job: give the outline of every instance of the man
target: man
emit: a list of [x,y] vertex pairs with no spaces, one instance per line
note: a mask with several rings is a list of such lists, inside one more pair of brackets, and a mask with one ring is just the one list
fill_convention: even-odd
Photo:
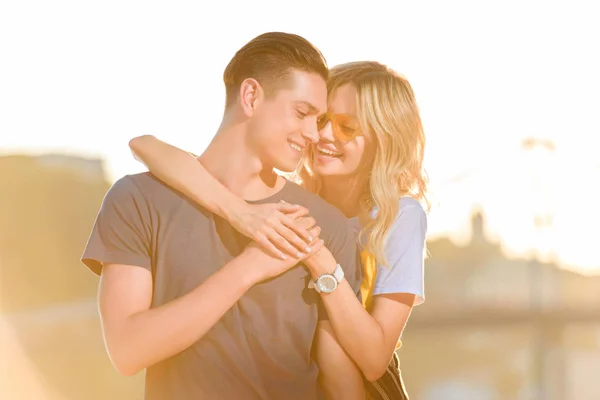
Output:
[[[223,220],[194,204],[147,173],[123,177],[115,183],[106,196],[82,259],[90,269],[100,275],[99,304],[105,343],[113,364],[125,376],[146,369],[146,399],[316,399],[318,367],[326,374],[336,362],[341,369],[351,363],[330,333],[318,294],[308,286],[311,276],[297,263],[319,250],[319,235],[334,254],[350,284],[358,292],[360,271],[355,240],[341,212],[314,195],[278,176],[273,170],[292,171],[300,160],[307,144],[317,141],[316,118],[325,111],[327,67],[321,53],[302,37],[284,33],[266,33],[255,38],[238,51],[225,70],[226,108],[219,131],[199,160],[209,172],[235,193],[252,202],[277,202],[281,200],[306,206],[319,227],[311,230],[314,240],[304,254],[284,259],[273,258],[241,236]],[[317,363],[311,359],[312,343],[320,338],[323,348],[319,347]],[[334,279],[345,279],[337,268]]]

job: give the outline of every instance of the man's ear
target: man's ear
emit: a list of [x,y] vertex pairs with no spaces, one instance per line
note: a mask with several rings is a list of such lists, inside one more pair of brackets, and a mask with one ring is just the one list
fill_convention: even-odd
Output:
[[254,113],[256,107],[259,102],[262,93],[262,89],[258,81],[252,78],[247,78],[241,83],[240,88],[240,104],[244,113],[247,117],[251,117]]

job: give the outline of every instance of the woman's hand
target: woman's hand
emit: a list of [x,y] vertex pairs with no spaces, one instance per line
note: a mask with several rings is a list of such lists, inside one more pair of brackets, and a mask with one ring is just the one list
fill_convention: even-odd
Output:
[[284,259],[273,256],[265,251],[262,246],[253,241],[245,248],[241,256],[245,258],[252,267],[256,273],[252,282],[256,283],[273,278],[289,270],[308,257],[318,252],[322,245],[322,241],[318,238],[320,231],[320,227],[313,227],[308,233],[315,238],[309,245],[310,251],[303,253],[297,253],[299,257],[291,256]]
[[246,203],[232,214],[228,221],[238,231],[258,243],[267,252],[278,259],[285,259],[289,256],[295,259],[300,259],[313,250],[311,246],[320,238],[310,231],[315,221],[311,218],[304,218],[308,213],[307,208],[297,205],[293,205],[282,201],[278,203],[252,204]]

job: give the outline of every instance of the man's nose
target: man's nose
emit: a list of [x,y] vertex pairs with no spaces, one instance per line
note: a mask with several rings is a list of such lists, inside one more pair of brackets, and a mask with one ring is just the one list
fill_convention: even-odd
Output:
[[309,143],[315,144],[318,143],[319,139],[319,134],[316,123],[312,124],[303,130],[302,135],[305,140]]

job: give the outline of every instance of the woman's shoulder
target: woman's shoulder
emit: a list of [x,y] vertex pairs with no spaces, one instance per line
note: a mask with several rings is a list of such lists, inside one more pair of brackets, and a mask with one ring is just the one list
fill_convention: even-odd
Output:
[[422,204],[417,200],[411,197],[406,196],[399,199],[399,206],[398,213],[396,219],[396,223],[399,223],[407,221],[426,221],[427,217],[425,210]]
[[[399,203],[398,212],[395,219],[394,225],[402,222],[400,221],[412,220],[419,221],[427,219],[427,215],[423,206],[419,201],[413,198],[408,196],[404,196],[399,199]],[[371,212],[371,217],[376,218],[378,214],[378,209],[376,206]]]
[[[404,196],[399,199],[400,212],[404,209],[415,209],[421,212],[425,213],[425,211],[423,205],[417,200],[412,197],[406,196]],[[416,212],[418,211],[413,211]]]

